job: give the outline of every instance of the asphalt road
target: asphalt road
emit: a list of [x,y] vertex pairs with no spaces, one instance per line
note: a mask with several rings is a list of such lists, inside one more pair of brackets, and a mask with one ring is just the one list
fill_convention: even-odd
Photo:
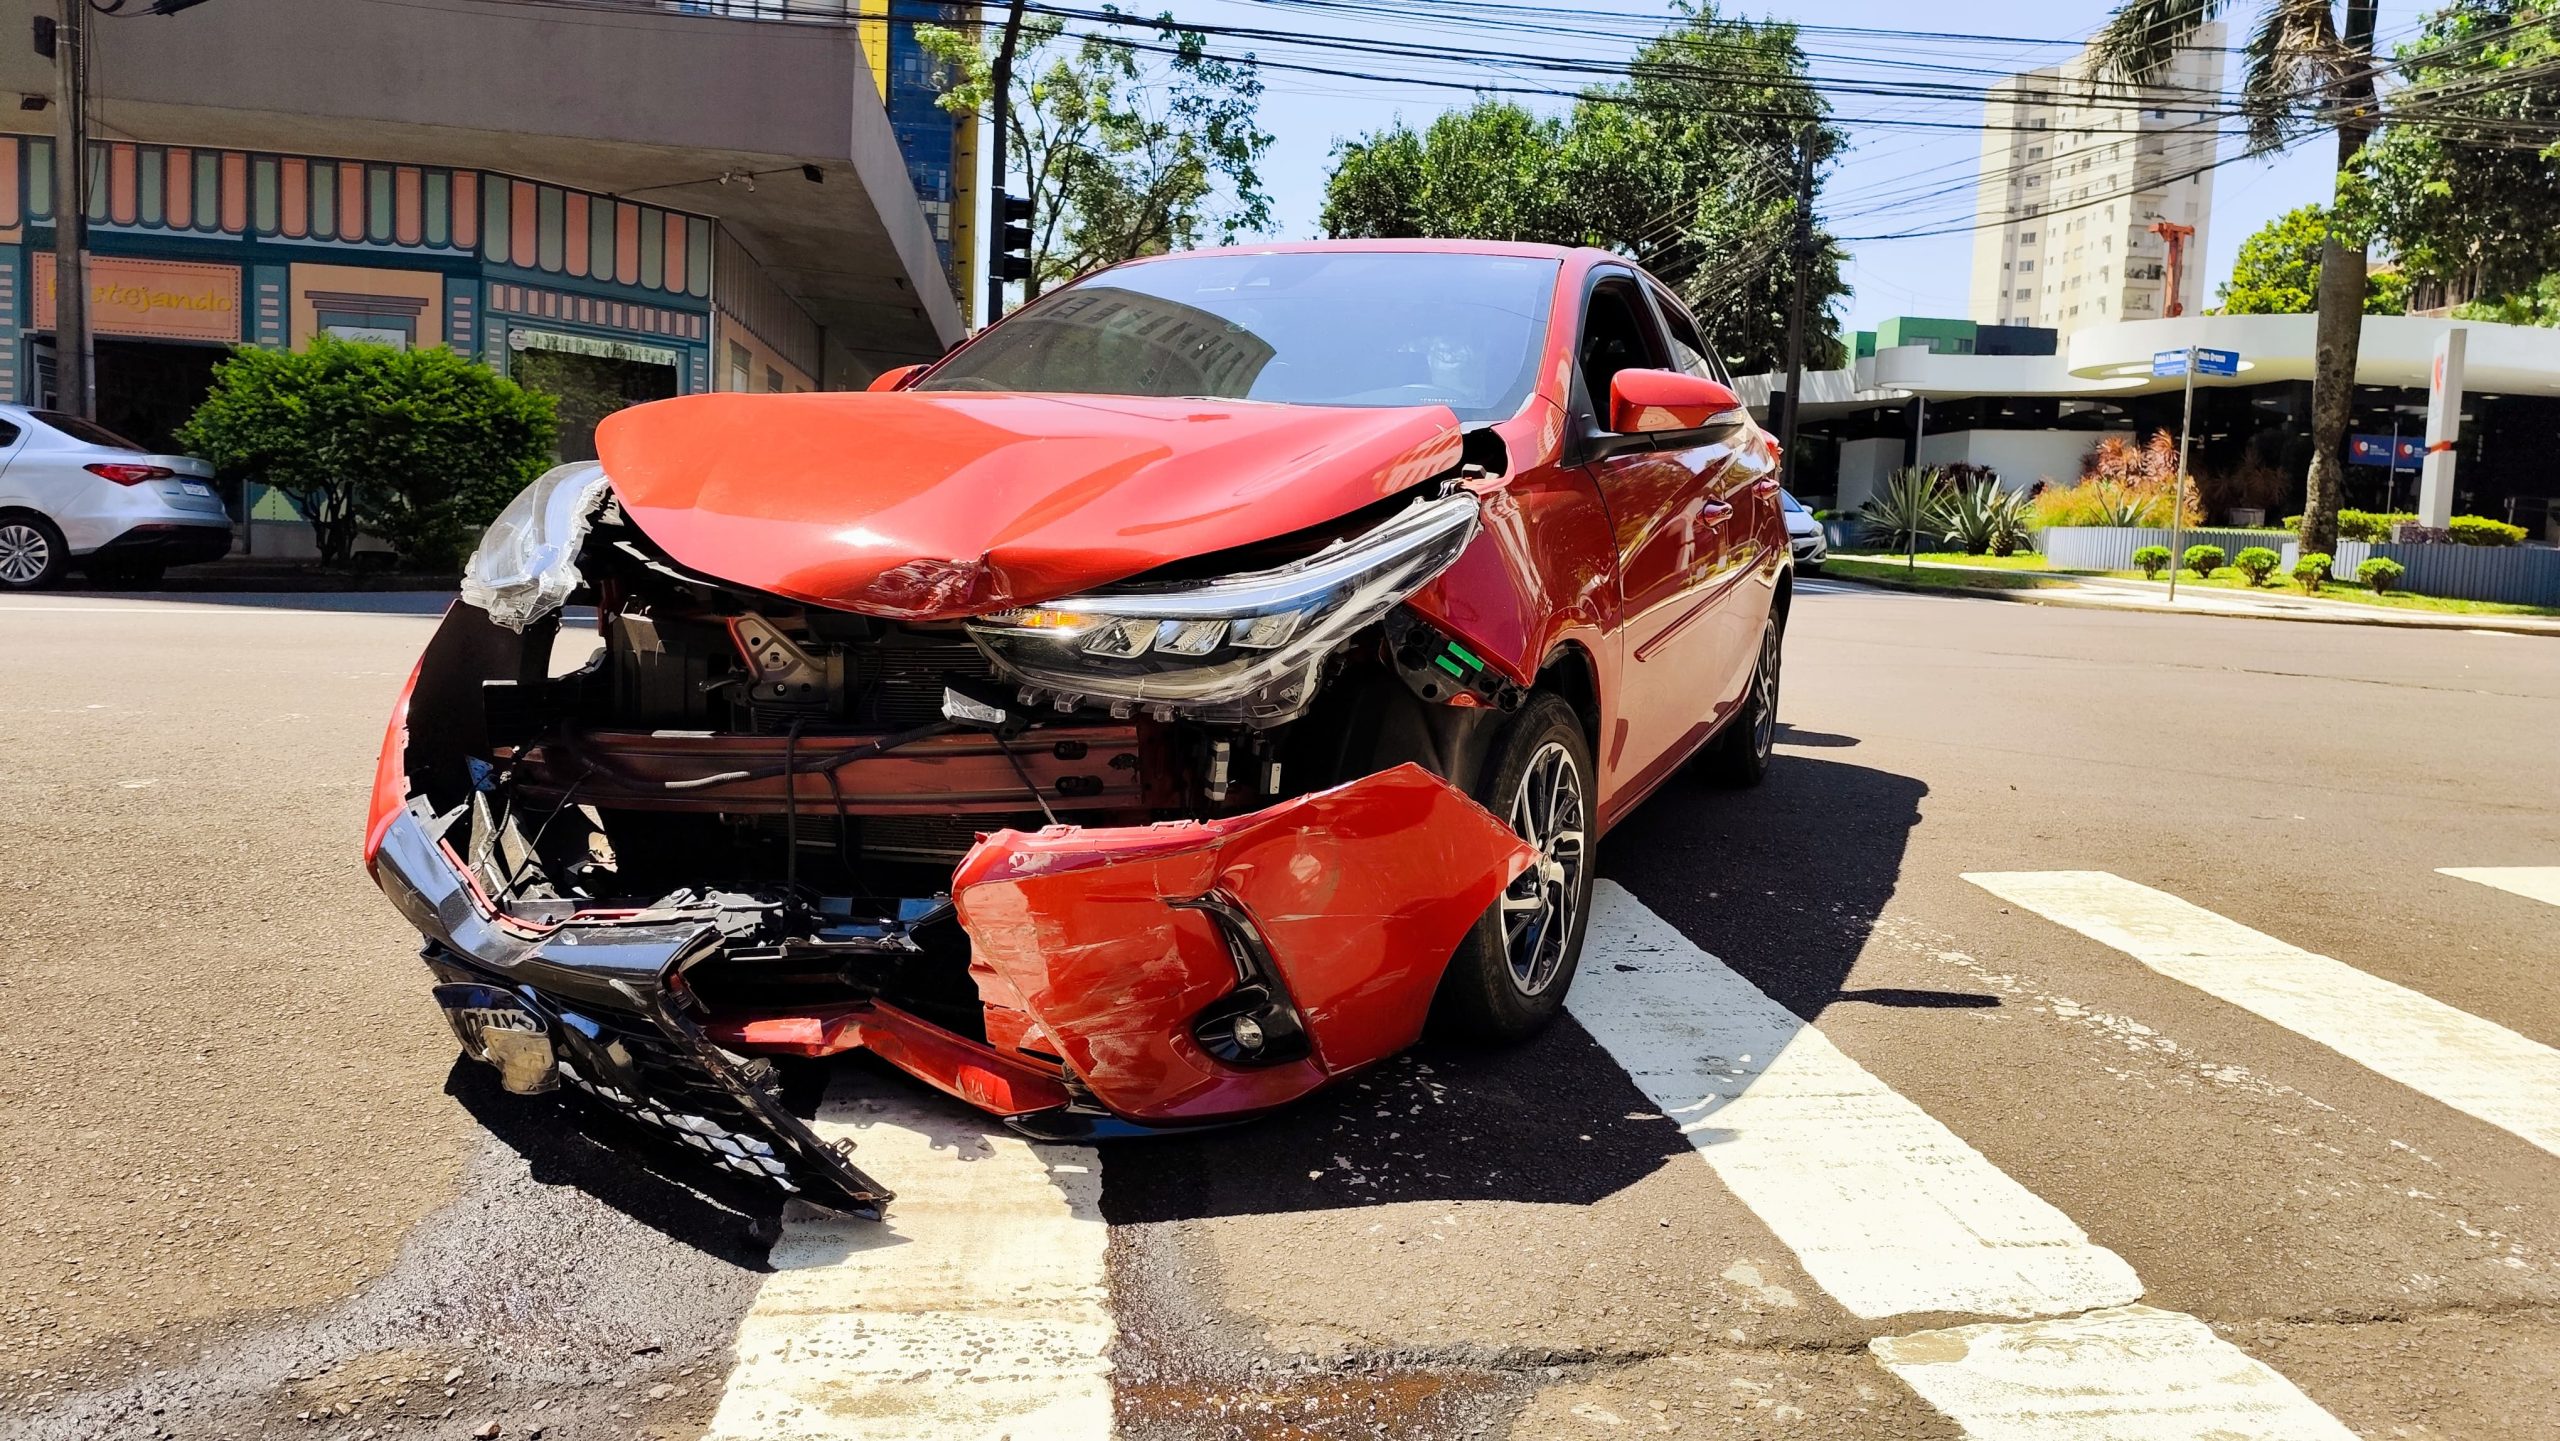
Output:
[[2459,878],[2444,869],[2560,867],[2560,643],[2538,638],[2102,613],[1807,585],[1789,640],[1781,761],[1755,793],[1673,788],[1612,836],[1572,1020],[1501,1055],[1429,1047],[1275,1120],[1198,1139],[1088,1150],[1028,1147],[860,1066],[815,1081],[808,1101],[903,1197],[888,1228],[829,1226],[615,1149],[573,1112],[507,1097],[454,1057],[400,925],[355,864],[364,793],[388,702],[432,622],[400,597],[157,600],[68,594],[0,600],[0,1336],[0,1433],[13,1437],[526,1437],[1614,1437],[2544,1437],[2560,1424],[2560,890],[2560,871]]

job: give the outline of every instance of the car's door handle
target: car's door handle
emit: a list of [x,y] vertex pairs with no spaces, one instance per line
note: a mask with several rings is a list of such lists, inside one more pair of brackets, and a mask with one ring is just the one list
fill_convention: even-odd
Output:
[[1733,506],[1719,501],[1709,500],[1701,503],[1698,511],[1700,518],[1710,525],[1720,524],[1733,514]]
[[1753,489],[1755,494],[1764,497],[1776,494],[1781,487],[1779,479],[1772,477],[1757,480],[1753,482]]

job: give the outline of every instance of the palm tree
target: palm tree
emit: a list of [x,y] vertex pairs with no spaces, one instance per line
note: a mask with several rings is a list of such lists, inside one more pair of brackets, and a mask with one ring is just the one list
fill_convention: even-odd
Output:
[[[2336,129],[2338,173],[2343,180],[2377,127],[2374,44],[2379,0],[2258,0],[2261,13],[2247,48],[2241,100],[2254,150],[2271,149],[2304,127]],[[2335,548],[2343,473],[2343,456],[2355,383],[2369,259],[2360,239],[2351,247],[2333,224],[2323,241],[2316,307],[2311,459],[2300,536],[2303,553],[2332,553]],[[2227,8],[2230,0],[2124,0],[2091,46],[2101,74],[2136,84],[2159,81],[2179,49]]]

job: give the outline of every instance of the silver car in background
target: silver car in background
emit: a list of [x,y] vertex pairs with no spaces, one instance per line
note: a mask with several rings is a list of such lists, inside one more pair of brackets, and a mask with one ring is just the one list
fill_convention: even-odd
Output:
[[213,488],[211,466],[192,457],[152,453],[96,423],[54,411],[0,404],[0,590],[29,590],[54,584],[75,564],[100,585],[130,588],[156,586],[169,566],[220,558],[232,547],[231,517]]
[[1781,490],[1780,499],[1791,550],[1797,569],[1808,572],[1818,572],[1828,557],[1827,541],[1822,523],[1789,492]]

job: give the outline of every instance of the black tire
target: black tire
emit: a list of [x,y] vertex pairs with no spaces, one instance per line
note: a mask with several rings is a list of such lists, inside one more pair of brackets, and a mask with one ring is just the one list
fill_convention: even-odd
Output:
[[[1487,808],[1541,847],[1542,855],[1478,921],[1454,952],[1434,1001],[1434,1031],[1477,1043],[1508,1043],[1533,1035],[1561,1010],[1582,950],[1594,878],[1593,810],[1595,769],[1580,717],[1560,696],[1541,692],[1510,720],[1494,744],[1473,794]],[[1562,797],[1551,813],[1533,803]],[[1532,917],[1521,904],[1534,898],[1541,909]],[[1515,948],[1526,953],[1522,964],[1514,965]]]
[[67,546],[60,531],[48,520],[31,512],[19,511],[0,515],[0,590],[25,591],[46,588],[58,583],[68,566]]
[[163,564],[144,562],[110,562],[102,565],[93,563],[86,568],[86,573],[91,582],[100,588],[122,590],[149,590],[158,588],[164,581],[167,567]]
[[1773,754],[1782,667],[1783,622],[1774,611],[1764,622],[1760,652],[1746,691],[1743,707],[1716,738],[1699,754],[1699,773],[1711,784],[1736,789],[1756,786],[1765,779]]

